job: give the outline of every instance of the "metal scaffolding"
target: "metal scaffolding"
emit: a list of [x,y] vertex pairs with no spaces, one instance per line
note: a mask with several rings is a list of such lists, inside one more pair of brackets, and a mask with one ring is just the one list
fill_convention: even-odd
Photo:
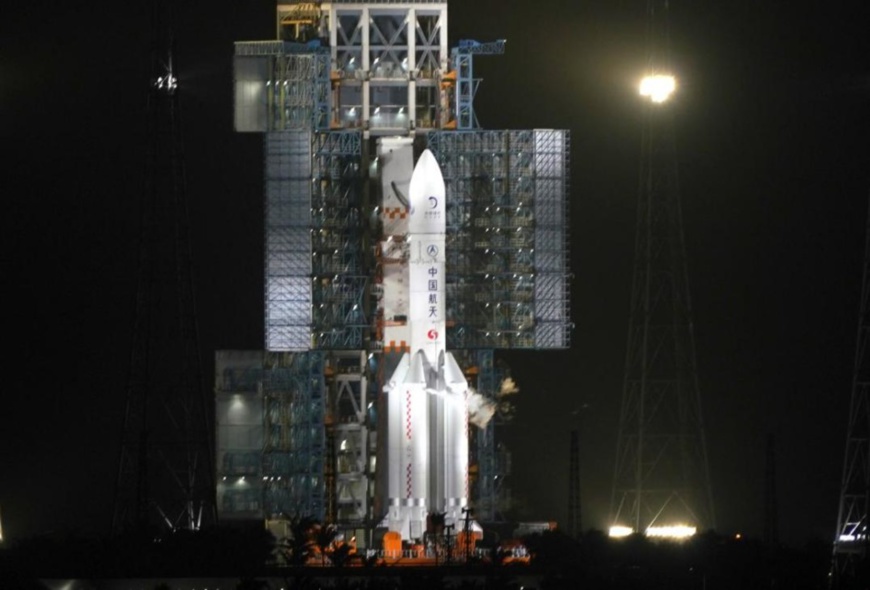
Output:
[[217,469],[217,508],[221,520],[263,518],[262,477],[262,455],[264,434],[262,385],[264,378],[263,355],[262,351],[217,351],[215,361],[215,408],[217,435],[216,461]]
[[[392,347],[383,334],[406,325],[405,313],[384,319],[384,261],[379,244],[389,238],[406,245],[402,230],[390,234],[385,210],[400,220],[408,213],[397,186],[409,179],[413,165],[413,136],[423,131],[442,168],[447,187],[448,344],[465,369],[477,368],[476,389],[491,401],[497,400],[503,375],[493,362],[494,348],[567,348],[570,344],[568,234],[568,132],[563,130],[475,131],[472,56],[503,52],[504,41],[487,44],[464,40],[450,58],[447,45],[447,1],[344,0],[318,3],[278,2],[277,40],[235,44],[235,130],[265,134],[265,353],[218,353],[218,450],[220,511],[225,518],[269,518],[302,515],[328,520],[353,530],[379,522],[384,510],[375,500],[377,433],[385,428],[385,414],[376,412],[384,376],[392,372],[406,343],[401,335]],[[511,456],[497,444],[496,419],[470,442],[478,472],[473,497],[481,521],[500,520]],[[403,159],[395,159],[397,202],[386,203],[375,182],[381,162],[368,160],[377,136],[402,136]]]
[[431,132],[427,134],[429,145],[441,165],[447,190],[447,248],[448,346],[455,349],[472,348],[565,348],[570,346],[568,237],[567,233],[568,153],[569,136],[566,130],[500,131]]
[[322,129],[329,129],[331,92],[329,49],[316,42],[308,44],[278,41],[254,41],[235,43],[234,70],[235,127],[239,131],[272,131]]
[[264,358],[264,436],[263,459],[264,512],[267,517],[288,516],[307,516],[323,520],[325,513],[325,499],[324,464],[326,459],[324,430],[326,390],[324,378],[324,354],[318,350],[305,353],[265,353]]
[[[498,444],[497,429],[503,425],[498,414],[482,429],[473,429],[474,443],[472,447],[472,467],[477,469],[472,492],[472,497],[476,519],[484,523],[489,523],[503,520],[508,498],[506,483],[511,471],[510,456],[509,452]],[[475,386],[476,392],[497,405],[501,382],[506,377],[504,369],[497,367],[494,361],[494,350],[483,350],[468,351],[467,360],[478,371]]]
[[442,99],[438,77],[447,72],[447,2],[334,2],[323,4],[324,13],[328,14],[328,42],[332,52],[333,108],[332,126],[347,129],[362,129],[368,134],[403,135],[416,129],[439,127]]
[[325,512],[325,411],[326,387],[324,375],[324,353],[317,351],[301,353],[234,352],[218,352],[216,360],[216,406],[218,437],[217,463],[219,467],[218,506],[220,517],[230,520],[239,519],[308,516],[323,519]]
[[312,322],[311,274],[312,270],[311,239],[312,216],[311,197],[311,134],[307,131],[285,131],[265,134],[265,343],[268,350],[279,351],[306,350],[311,346],[309,333]]
[[357,132],[338,131],[313,134],[311,185],[311,223],[312,297],[313,315],[311,327],[311,348],[325,350],[349,350],[365,348],[365,339],[370,327],[367,317],[368,302],[365,297],[370,276],[367,271],[364,246],[362,205],[363,181],[361,135]]
[[504,52],[505,40],[483,43],[471,40],[461,40],[458,46],[451,50],[451,60],[456,83],[454,97],[453,114],[456,120],[456,128],[464,130],[480,128],[473,105],[474,98],[481,80],[473,77],[473,63],[475,55],[499,55]]
[[370,462],[375,450],[374,413],[374,404],[370,403],[370,374],[366,352],[357,351],[353,352],[337,352],[331,354],[328,369],[330,397],[330,407],[334,453],[330,460],[334,467],[334,491],[335,501],[330,521],[345,525],[365,524],[372,517],[370,513],[372,486],[369,481],[373,473]]

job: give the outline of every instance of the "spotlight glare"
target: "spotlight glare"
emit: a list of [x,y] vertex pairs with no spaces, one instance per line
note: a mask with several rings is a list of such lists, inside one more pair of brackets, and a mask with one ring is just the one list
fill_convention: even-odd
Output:
[[626,526],[615,525],[611,526],[608,533],[611,538],[621,538],[629,536],[634,533],[634,529]]
[[639,91],[641,96],[649,97],[652,102],[657,103],[662,103],[666,101],[676,89],[675,77],[668,75],[657,75],[645,76],[641,81]]

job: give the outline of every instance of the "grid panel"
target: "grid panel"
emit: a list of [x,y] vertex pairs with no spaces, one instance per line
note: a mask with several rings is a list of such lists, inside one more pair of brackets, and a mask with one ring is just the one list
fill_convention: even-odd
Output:
[[451,348],[566,348],[570,343],[569,293],[567,243],[567,175],[568,133],[560,130],[497,131],[430,132],[427,136],[430,148],[439,160],[447,189],[447,227],[448,321],[453,322],[447,336]]
[[265,349],[273,351],[307,350],[310,346],[309,332],[311,323],[311,241],[310,236],[311,214],[311,176],[310,133],[302,131],[269,132],[265,136],[265,163],[266,225],[265,246]]

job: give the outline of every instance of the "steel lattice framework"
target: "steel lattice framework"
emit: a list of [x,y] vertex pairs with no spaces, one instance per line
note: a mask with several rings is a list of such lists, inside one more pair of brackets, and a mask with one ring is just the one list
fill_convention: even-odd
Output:
[[136,307],[126,393],[126,405],[111,527],[115,533],[133,530],[197,530],[202,526],[216,523],[213,470],[212,432],[203,384],[193,282],[186,180],[181,124],[180,93],[173,62],[170,7],[156,1],[152,4],[153,18],[150,86],[146,111],[148,144],[140,213],[140,244]]
[[834,582],[838,584],[854,576],[856,563],[870,557],[870,538],[868,534],[868,519],[870,508],[870,211],[868,217],[862,285],[851,396],[836,534],[834,541],[832,571]]
[[[651,526],[686,524],[700,528],[715,526],[697,374],[691,303],[688,280],[671,105],[647,102],[643,115],[642,140],[634,268],[625,371],[611,509],[611,524],[631,527],[641,533]],[[651,0],[647,5],[649,72],[667,71],[667,3]]]
[[[463,41],[452,55],[448,51],[446,1],[346,0],[320,3],[278,2],[278,41],[235,43],[235,130],[265,134],[265,347],[268,352],[219,352],[217,358],[218,504],[221,516],[231,520],[305,514],[355,527],[379,522],[384,510],[375,494],[375,461],[386,416],[378,413],[380,388],[400,357],[384,336],[386,323],[405,320],[383,317],[384,261],[377,246],[384,238],[386,209],[379,152],[387,137],[404,136],[411,164],[412,137],[428,142],[443,170],[448,192],[449,344],[470,376],[477,369],[477,390],[492,400],[499,396],[500,374],[492,359],[496,348],[557,349],[570,346],[568,231],[568,178],[570,135],[564,130],[488,131],[475,129],[472,56],[502,53],[505,44]],[[487,522],[501,518],[511,457],[498,444],[495,420],[473,436],[472,454],[478,468],[475,495],[477,518]],[[290,367],[308,366],[305,378],[274,379]]]
[[569,317],[568,207],[568,132],[558,130],[497,131],[476,131],[428,132],[428,144],[441,165],[447,190],[448,257],[447,261],[448,319],[455,323],[448,331],[448,345],[454,349],[477,348],[561,348],[569,346],[571,325]]

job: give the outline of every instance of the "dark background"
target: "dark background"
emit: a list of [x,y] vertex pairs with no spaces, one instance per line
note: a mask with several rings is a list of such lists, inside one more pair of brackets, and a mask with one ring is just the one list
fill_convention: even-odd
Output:
[[[681,84],[675,102],[683,203],[701,386],[719,531],[758,535],[762,530],[765,438],[776,435],[781,537],[793,544],[834,535],[858,312],[868,194],[870,4],[855,2],[671,2],[672,58]],[[0,506],[7,540],[54,532],[106,533],[110,521],[135,289],[137,206],[141,184],[149,22],[146,2],[65,3],[36,0],[5,5],[0,18],[0,246],[4,346],[0,392]],[[582,414],[582,482],[584,526],[606,527],[620,397],[631,280],[641,105],[635,88],[643,66],[643,1],[567,0],[452,0],[450,4],[450,41],[508,39],[505,56],[477,58],[474,70],[485,79],[475,104],[485,128],[566,128],[571,130],[571,251],[575,331],[570,351],[504,354],[521,389],[518,416],[508,436],[514,454],[512,483],[525,518],[566,520],[568,447],[574,409],[589,404]],[[262,348],[262,137],[232,131],[232,41],[274,38],[274,1],[176,3],[179,9],[177,61],[182,92],[199,318],[208,368],[215,349]]]

